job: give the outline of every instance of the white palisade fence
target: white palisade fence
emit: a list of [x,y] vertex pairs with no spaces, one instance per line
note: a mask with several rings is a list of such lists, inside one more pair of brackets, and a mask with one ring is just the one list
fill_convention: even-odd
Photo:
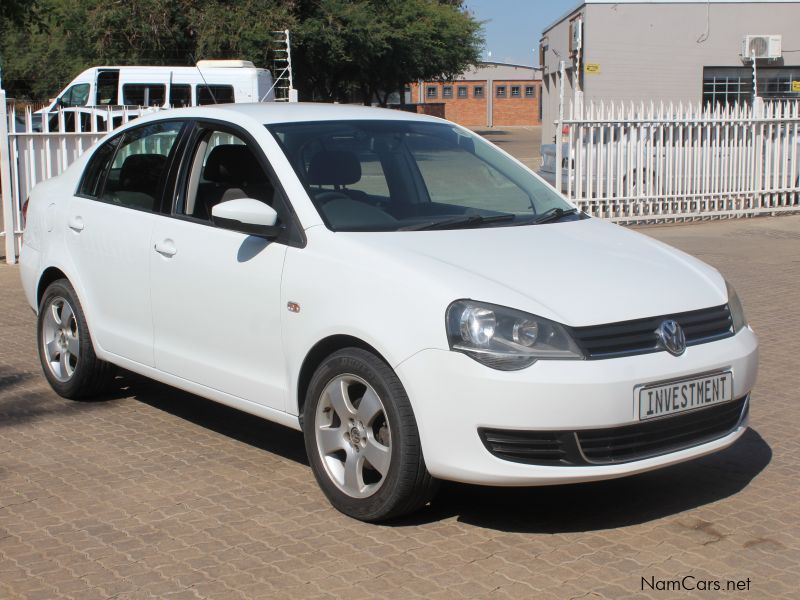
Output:
[[556,148],[555,185],[583,210],[592,215],[622,223],[669,222],[750,216],[800,211],[800,184],[798,180],[800,151],[800,101],[765,103],[758,98],[754,106],[721,106],[603,103],[571,106],[567,117],[557,123],[563,142]]
[[22,207],[34,185],[61,173],[97,141],[118,126],[143,115],[154,112],[154,108],[109,107],[103,108],[61,109],[44,114],[35,114],[28,108],[18,112],[13,105],[7,105],[4,91],[0,88],[0,187],[2,191],[3,221],[2,237],[4,242],[6,261],[12,264],[17,258],[22,227]]

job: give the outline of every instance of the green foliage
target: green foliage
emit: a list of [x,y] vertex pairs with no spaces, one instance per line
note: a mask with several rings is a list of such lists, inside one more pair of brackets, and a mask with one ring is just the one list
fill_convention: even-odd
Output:
[[408,81],[450,77],[477,61],[482,40],[480,26],[463,8],[459,0],[27,0],[2,0],[0,15],[0,65],[3,69],[4,86],[11,96],[43,100],[59,92],[79,71],[94,65],[154,64],[189,65],[197,58],[244,58],[271,69],[273,30],[291,29],[296,86],[305,100],[344,101],[357,97],[368,101],[377,97],[384,104],[389,92],[402,90]]

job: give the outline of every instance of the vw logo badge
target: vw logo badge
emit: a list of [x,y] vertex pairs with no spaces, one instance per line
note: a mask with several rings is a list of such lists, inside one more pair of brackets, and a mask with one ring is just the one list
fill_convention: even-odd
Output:
[[660,325],[656,331],[660,345],[674,356],[678,356],[684,353],[686,346],[685,336],[680,324],[673,320],[665,320]]

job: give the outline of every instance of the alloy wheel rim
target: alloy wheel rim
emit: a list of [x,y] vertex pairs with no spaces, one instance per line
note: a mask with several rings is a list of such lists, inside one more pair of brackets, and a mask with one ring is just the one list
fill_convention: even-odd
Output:
[[391,463],[391,441],[389,423],[382,400],[372,386],[359,376],[344,373],[334,378],[325,386],[317,406],[314,423],[317,449],[322,463],[330,480],[343,492],[352,498],[367,498],[376,493],[384,483]]
[[43,320],[42,338],[44,353],[47,365],[52,375],[60,382],[67,382],[72,378],[78,363],[80,346],[78,326],[74,310],[68,301],[62,297],[54,297],[47,303]]

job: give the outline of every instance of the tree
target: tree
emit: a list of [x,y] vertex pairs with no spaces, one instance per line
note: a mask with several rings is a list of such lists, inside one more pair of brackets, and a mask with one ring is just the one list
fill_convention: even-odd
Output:
[[391,91],[401,91],[408,82],[420,79],[450,78],[478,61],[482,44],[481,24],[463,9],[461,0],[306,0],[298,3],[298,23],[295,33],[296,46],[294,50],[295,63],[304,88],[300,90],[303,97],[326,100],[346,100],[354,89],[367,104],[377,96],[381,105],[385,105]]
[[192,65],[196,58],[245,58],[268,68],[272,66],[273,30],[291,29],[295,82],[304,99],[330,101],[358,98],[368,103],[377,97],[383,105],[391,92],[401,90],[409,81],[451,77],[477,61],[481,44],[480,24],[464,10],[460,0],[0,0],[0,64],[4,71],[4,84],[10,95],[43,100],[57,93],[79,72],[91,66],[103,64],[153,64]]

